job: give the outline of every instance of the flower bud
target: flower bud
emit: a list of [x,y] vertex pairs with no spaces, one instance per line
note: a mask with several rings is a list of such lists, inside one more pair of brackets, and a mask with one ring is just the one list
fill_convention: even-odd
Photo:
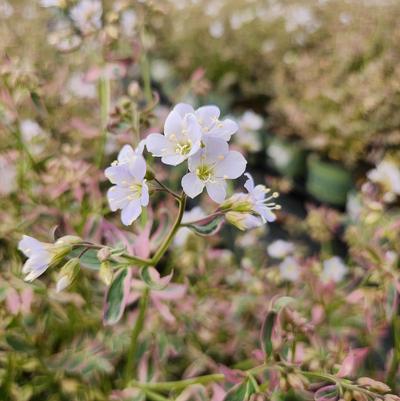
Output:
[[77,276],[79,272],[80,268],[80,262],[79,258],[72,258],[64,265],[60,271],[58,280],[56,286],[56,291],[59,292],[71,285]]
[[111,267],[109,262],[106,259],[104,262],[103,260],[100,266],[99,275],[99,276],[101,280],[104,284],[108,286],[111,284],[113,277],[113,271]]
[[110,249],[107,247],[102,247],[97,253],[97,258],[98,258],[100,262],[104,262],[104,261],[108,260],[111,254]]
[[367,387],[380,393],[386,393],[390,391],[391,389],[389,386],[384,383],[372,379],[367,377],[362,377],[357,380],[357,382],[359,385]]
[[385,395],[384,396],[384,401],[400,401],[400,397],[396,395],[392,394],[387,394]]
[[294,389],[300,390],[304,390],[304,384],[300,377],[294,373],[289,373],[287,377],[288,382],[290,386]]
[[353,397],[355,401],[368,401],[368,397],[363,393],[359,391],[354,391],[353,393]]
[[227,221],[239,229],[243,231],[247,228],[247,226],[246,222],[247,218],[246,214],[245,214],[238,212],[230,211],[225,214],[225,216]]

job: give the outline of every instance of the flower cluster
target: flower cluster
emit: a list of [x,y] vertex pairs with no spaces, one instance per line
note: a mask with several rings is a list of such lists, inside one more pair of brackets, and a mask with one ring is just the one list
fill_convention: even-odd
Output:
[[225,202],[227,191],[227,180],[237,179],[245,172],[247,161],[241,153],[229,149],[229,141],[240,127],[231,119],[220,119],[220,111],[217,106],[211,105],[201,107],[196,110],[188,104],[181,103],[176,105],[166,118],[164,126],[164,133],[151,133],[134,151],[128,144],[121,150],[117,161],[105,171],[105,175],[115,186],[109,190],[108,195],[111,210],[122,209],[122,224],[129,225],[138,218],[143,207],[147,206],[149,199],[148,188],[146,184],[146,163],[142,154],[144,146],[155,157],[160,157],[164,164],[175,166],[187,161],[189,170],[182,178],[181,183],[184,193],[191,198],[195,198],[202,193],[205,189],[212,200],[221,205],[221,211],[226,214],[227,220],[241,229],[251,228],[276,220],[272,210],[280,208],[271,200],[277,196],[275,192],[269,197],[265,197],[269,190],[263,185],[255,185],[251,175],[246,173],[248,179],[245,184],[248,194],[235,194]]

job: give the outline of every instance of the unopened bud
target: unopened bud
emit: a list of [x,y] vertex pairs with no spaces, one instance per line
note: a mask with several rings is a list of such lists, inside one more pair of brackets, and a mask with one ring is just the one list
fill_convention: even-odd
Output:
[[243,231],[247,228],[246,219],[247,221],[247,215],[239,212],[230,211],[225,214],[225,216],[227,221],[239,229]]
[[99,275],[100,278],[104,284],[108,286],[111,284],[113,277],[113,271],[108,261],[103,261],[100,266]]
[[80,262],[79,258],[72,258],[64,265],[60,271],[58,280],[56,286],[56,291],[59,292],[71,285],[76,278],[79,272],[80,268]]
[[98,258],[100,262],[104,262],[104,261],[108,260],[111,254],[111,252],[109,248],[107,247],[102,247],[97,253],[97,258]]
[[384,396],[384,401],[400,401],[400,397],[396,395],[392,394],[387,394],[385,395]]
[[368,401],[368,397],[363,393],[359,391],[353,391],[353,397],[355,401]]
[[384,383],[375,380],[367,377],[362,377],[357,380],[358,385],[365,386],[380,393],[386,393],[390,391],[391,389],[389,386]]
[[289,373],[287,377],[288,382],[290,386],[294,389],[300,390],[304,390],[304,386],[303,382],[297,374],[293,373]]
[[344,393],[344,400],[347,401],[351,401],[353,399],[352,392],[347,390]]

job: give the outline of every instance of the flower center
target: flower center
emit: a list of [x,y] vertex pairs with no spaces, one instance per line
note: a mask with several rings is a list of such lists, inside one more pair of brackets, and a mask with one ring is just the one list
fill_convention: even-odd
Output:
[[208,182],[212,180],[213,176],[213,168],[212,166],[202,165],[196,169],[196,174],[201,181]]
[[186,155],[190,152],[191,148],[191,143],[189,142],[185,142],[187,143],[177,143],[175,148],[175,152],[178,154],[182,155]]
[[129,188],[131,191],[130,195],[127,197],[131,200],[138,198],[141,196],[142,188],[142,184],[140,183],[134,183],[129,186]]

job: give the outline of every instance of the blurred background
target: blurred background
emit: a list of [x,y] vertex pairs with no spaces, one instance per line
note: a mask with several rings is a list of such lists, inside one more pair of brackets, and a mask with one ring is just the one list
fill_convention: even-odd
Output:
[[[116,391],[133,321],[137,315],[137,283],[134,279],[125,317],[115,326],[102,327],[102,305],[107,286],[96,279],[98,272],[84,273],[68,292],[54,292],[55,272],[30,284],[24,283],[21,271],[23,259],[16,246],[23,232],[50,242],[56,228],[61,234],[75,234],[100,243],[116,243],[120,235],[133,242],[139,233],[122,229],[117,216],[109,211],[105,196],[108,187],[103,172],[123,146],[160,130],[172,105],[182,101],[197,106],[216,103],[224,116],[235,118],[240,127],[232,145],[246,155],[249,169],[258,181],[280,192],[281,211],[275,224],[243,233],[226,224],[218,237],[200,238],[182,230],[161,269],[176,269],[172,294],[156,294],[138,355],[141,379],[172,379],[215,370],[218,363],[246,367],[257,349],[259,332],[269,301],[276,295],[290,295],[299,299],[299,312],[314,325],[314,338],[302,338],[302,363],[314,368],[336,370],[353,348],[365,350],[352,371],[383,380],[395,389],[398,385],[399,345],[395,335],[398,310],[400,231],[400,4],[399,0],[52,0],[0,0],[0,398],[6,400],[142,400]],[[188,207],[195,218],[212,209],[212,201],[195,199]],[[156,168],[159,174],[177,189],[183,171]],[[154,205],[156,218],[172,205],[160,196]],[[204,389],[203,399],[195,392],[180,400],[211,399],[217,390]],[[277,397],[301,397],[287,391],[277,391]]]

